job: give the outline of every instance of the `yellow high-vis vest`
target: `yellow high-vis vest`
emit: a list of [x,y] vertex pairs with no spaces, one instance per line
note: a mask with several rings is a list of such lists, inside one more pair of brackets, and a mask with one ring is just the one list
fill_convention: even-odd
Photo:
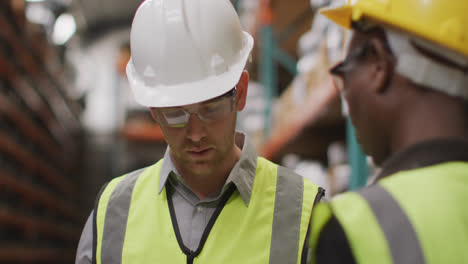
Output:
[[157,191],[162,160],[150,167],[112,180],[104,189],[99,198],[95,210],[95,264],[162,263],[211,263],[215,264],[244,263],[283,263],[300,264],[311,213],[316,197],[323,195],[323,190],[308,180],[260,157],[259,156],[250,201],[247,207],[233,185],[225,192],[201,239],[199,248],[195,251],[191,251],[184,246],[179,233],[171,198],[165,187],[159,195]]
[[350,192],[337,196],[328,203],[319,203],[313,212],[310,245],[315,253],[320,233],[333,214],[343,228],[356,263],[402,264],[409,263],[413,264],[468,263],[468,208],[466,204],[468,200],[468,163],[453,161],[406,171],[402,171],[379,180],[377,184],[356,192]]

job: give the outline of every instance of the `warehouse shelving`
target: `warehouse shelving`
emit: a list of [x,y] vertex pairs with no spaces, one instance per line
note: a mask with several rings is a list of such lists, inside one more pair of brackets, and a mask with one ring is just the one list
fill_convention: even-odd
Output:
[[85,219],[81,207],[84,193],[80,191],[81,143],[82,128],[79,119],[81,110],[78,104],[66,95],[69,87],[62,71],[63,66],[56,55],[55,48],[49,45],[43,33],[35,30],[36,25],[29,24],[24,17],[24,10],[13,8],[13,0],[7,0],[0,3],[0,98],[0,177],[0,235],[3,239],[0,243],[0,263],[72,263],[82,224]]
[[[273,130],[271,135],[262,146],[261,151],[261,155],[269,159],[275,159],[288,144],[292,144],[296,138],[302,137],[305,132],[307,127],[314,124],[320,119],[323,112],[331,102],[337,98],[338,92],[333,86],[330,79],[324,79],[309,95],[304,104],[304,109],[293,111],[288,113],[286,118],[282,118],[287,121],[277,125],[277,129]],[[310,139],[309,143],[314,143]],[[339,135],[333,138],[341,137]],[[329,135],[332,133],[326,133]],[[299,141],[298,144],[302,144]],[[316,140],[320,141],[321,139]]]
[[[258,60],[260,79],[264,87],[267,101],[267,108],[265,112],[265,140],[260,146],[260,154],[265,157],[279,162],[283,155],[289,153],[295,153],[307,159],[317,159],[326,162],[327,144],[336,141],[346,141],[348,148],[348,157],[351,167],[350,189],[356,189],[365,185],[368,172],[366,158],[359,145],[354,134],[354,129],[350,121],[342,118],[331,117],[332,122],[323,122],[323,109],[340,107],[338,92],[333,86],[330,77],[326,78],[322,75],[319,82],[314,82],[313,87],[307,87],[313,90],[299,109],[281,109],[288,112],[286,118],[282,118],[280,124],[272,124],[272,109],[274,97],[281,101],[285,93],[280,94],[279,73],[277,64],[281,65],[293,75],[297,74],[297,70],[293,55],[297,44],[297,34],[304,34],[304,28],[299,27],[307,24],[311,15],[317,12],[310,7],[310,1],[296,1],[292,2],[268,0],[259,0],[259,7],[257,11],[254,28],[249,30],[263,47]],[[328,62],[318,66],[328,69]],[[297,8],[304,3],[307,7]],[[317,72],[323,69],[316,69]],[[291,89],[290,85],[286,90]]]
[[[280,120],[273,120],[273,101],[277,98],[281,101],[288,90],[292,89],[290,84],[284,84],[284,76],[285,70],[293,77],[298,74],[296,63],[296,50],[299,37],[310,28],[315,11],[310,6],[310,1],[297,0],[292,2],[267,0],[259,0],[259,6],[257,10],[255,27],[247,30],[252,33],[256,40],[257,46],[261,46],[261,50],[254,64],[258,64],[259,79],[264,86],[266,98],[265,123],[265,139],[259,146],[259,153],[268,159],[279,161],[283,155],[289,152],[299,154],[304,158],[326,160],[326,144],[336,140],[344,140],[345,136],[344,129],[344,119],[333,116],[324,122],[324,114],[326,109],[339,107],[338,93],[329,78],[323,78],[320,82],[316,82],[313,87],[307,87],[308,93],[305,103],[294,109],[280,109],[286,112]],[[279,72],[281,66],[284,70]],[[322,67],[327,68],[324,64]]]
[[142,120],[138,119],[136,120],[131,120],[127,122],[122,130],[122,134],[124,135],[126,139],[136,141],[145,141],[160,142],[164,142],[164,136],[162,131],[159,125],[155,121],[151,120]]

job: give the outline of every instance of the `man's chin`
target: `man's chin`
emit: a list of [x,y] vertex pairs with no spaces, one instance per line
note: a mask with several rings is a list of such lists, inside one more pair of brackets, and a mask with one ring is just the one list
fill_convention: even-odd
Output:
[[191,174],[199,176],[203,176],[206,175],[211,174],[215,166],[212,162],[206,160],[202,161],[198,160],[199,161],[192,161],[188,164],[187,169]]
[[211,177],[213,175],[213,171],[212,170],[204,169],[195,169],[191,171],[191,174],[196,177],[200,179],[207,178]]

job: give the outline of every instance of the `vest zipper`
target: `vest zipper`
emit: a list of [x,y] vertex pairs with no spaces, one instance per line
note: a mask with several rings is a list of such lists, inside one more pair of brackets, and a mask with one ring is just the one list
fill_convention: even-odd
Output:
[[196,253],[192,251],[191,250],[189,254],[187,254],[187,264],[193,264],[194,260],[195,256],[196,258]]
[[173,226],[174,230],[179,246],[184,254],[187,256],[187,264],[193,264],[194,258],[198,256],[201,252],[211,230],[214,225],[216,220],[227,202],[235,190],[235,185],[231,183],[227,190],[223,195],[215,211],[211,217],[202,235],[200,242],[196,251],[193,251],[187,248],[183,243],[183,242],[178,225],[172,200],[172,195],[168,188],[166,190],[168,205]]

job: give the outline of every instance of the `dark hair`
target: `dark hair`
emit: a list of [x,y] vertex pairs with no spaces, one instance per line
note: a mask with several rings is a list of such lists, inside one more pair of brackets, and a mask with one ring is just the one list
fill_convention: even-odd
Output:
[[389,53],[393,55],[394,54],[389,44],[387,36],[383,27],[364,21],[359,21],[355,22],[352,22],[352,28],[357,31],[368,36],[374,35],[378,37],[383,43],[385,48]]

